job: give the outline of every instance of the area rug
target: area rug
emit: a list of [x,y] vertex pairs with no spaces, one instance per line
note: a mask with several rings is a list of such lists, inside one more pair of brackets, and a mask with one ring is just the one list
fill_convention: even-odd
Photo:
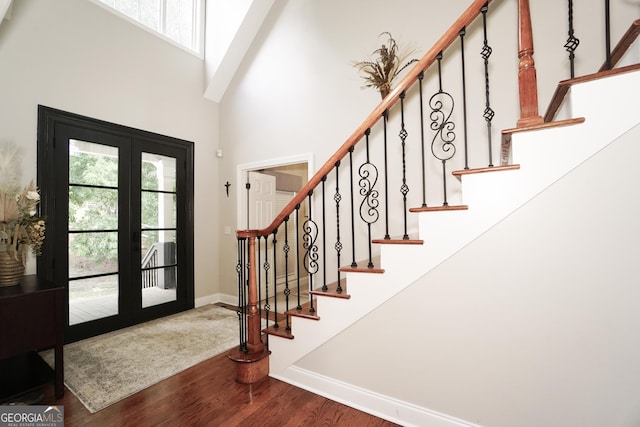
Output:
[[[66,345],[64,347],[64,362],[65,384],[90,412],[94,413],[112,404],[205,360],[232,348],[238,343],[238,319],[235,312],[215,305],[208,305]],[[53,350],[39,353],[51,367],[54,361]]]

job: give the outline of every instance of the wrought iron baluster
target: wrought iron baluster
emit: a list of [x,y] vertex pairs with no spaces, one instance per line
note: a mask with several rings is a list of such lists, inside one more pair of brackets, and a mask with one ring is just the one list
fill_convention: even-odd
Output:
[[[296,234],[296,259],[300,260],[300,243],[301,241],[299,233],[300,231],[300,217],[299,219],[300,204],[297,204],[295,208],[296,216],[295,214]],[[297,274],[297,305],[296,309],[301,311],[300,288],[300,276],[301,272],[299,268],[296,268]]]
[[569,54],[570,68],[570,77],[573,78],[575,77],[575,51],[579,45],[579,39],[575,37],[574,32],[573,17],[574,19],[573,10],[573,0],[568,0],[568,21],[569,25],[568,34],[568,39],[564,46]]
[[389,227],[389,204],[388,193],[389,195],[388,186],[388,148],[387,150],[388,142],[388,135],[387,128],[388,114],[388,110],[385,110],[382,115],[383,115],[383,127],[384,149],[384,169],[385,203],[385,233],[384,240],[390,240]]
[[256,244],[257,258],[256,262],[257,280],[257,291],[258,297],[257,296],[258,305],[258,314],[262,320],[262,308],[260,304],[262,300],[262,288],[261,284],[262,282],[261,275],[263,267],[261,261],[261,251],[260,247],[261,243],[261,237],[257,235]]
[[353,169],[353,154],[354,148],[352,145],[349,149],[349,164],[350,168],[349,172],[350,178],[351,218],[351,228],[352,258],[351,267],[357,267],[357,263],[355,259],[355,227],[354,188],[353,178],[354,174]]
[[[273,293],[274,303],[274,307],[273,311],[274,315],[274,323],[273,328],[279,328],[277,317],[278,312],[277,311],[277,299],[278,295],[277,290],[277,241],[276,236],[278,229],[276,228],[273,232],[272,242],[273,246],[273,284],[274,288]],[[268,326],[268,316],[267,318],[267,328]]]
[[247,305],[246,294],[245,289],[247,281],[245,273],[246,259],[245,260],[246,248],[246,238],[238,238],[238,261],[236,266],[236,270],[238,275],[238,305],[236,310],[239,322],[239,347],[240,351],[247,352],[247,311],[246,313]]
[[485,109],[483,115],[487,125],[487,133],[489,156],[489,167],[493,167],[492,152],[492,137],[491,132],[492,120],[495,115],[495,113],[490,105],[490,90],[489,69],[488,65],[492,50],[488,43],[487,28],[487,20],[488,4],[485,4],[481,10],[483,18],[483,29],[484,33],[483,46],[481,53],[481,56],[484,61],[485,83]]
[[373,268],[374,266],[372,259],[372,236],[371,227],[373,223],[378,222],[379,214],[377,209],[379,205],[378,196],[378,192],[375,188],[378,178],[378,171],[375,165],[370,162],[369,139],[371,129],[365,130],[366,146],[366,162],[361,165],[359,169],[359,177],[360,195],[364,197],[360,205],[360,218],[367,224],[368,234],[368,251],[369,257],[368,268]]
[[334,200],[336,204],[336,239],[335,248],[337,256],[337,292],[342,292],[341,283],[340,263],[341,253],[343,246],[340,239],[340,202],[342,197],[340,193],[339,182],[339,168],[341,163],[339,159],[335,165],[336,185],[335,189]]
[[409,191],[409,188],[407,184],[406,173],[406,138],[408,137],[408,133],[405,127],[404,114],[404,106],[405,92],[401,92],[400,97],[401,123],[401,129],[399,133],[399,136],[401,140],[402,154],[402,184],[400,189],[403,199],[403,219],[404,229],[403,240],[408,240],[409,238],[407,231],[407,195]]
[[[268,249],[268,236],[264,236],[264,246],[265,260],[263,266],[265,273],[265,294],[264,299],[265,303],[264,306],[265,314],[264,318],[267,319],[266,323],[268,327],[269,314],[271,310],[271,306],[269,300],[269,275],[270,267]],[[258,281],[259,285],[258,289],[260,290],[262,282]],[[260,302],[260,297],[258,299]],[[262,319],[262,316],[259,318]],[[268,340],[268,334],[267,337]]]
[[323,259],[323,282],[322,291],[328,291],[327,281],[326,264],[327,266],[326,247],[326,210],[325,189],[325,185],[327,178],[326,174],[321,179],[322,185],[322,237]]
[[606,58],[607,70],[610,70],[612,66],[611,61],[611,41],[610,18],[610,0],[605,0],[605,34],[606,54]]
[[464,159],[464,169],[467,170],[469,169],[468,162],[468,149],[467,126],[467,110],[466,87],[466,75],[465,62],[464,41],[464,37],[466,33],[466,27],[464,27],[459,31],[461,54],[461,63],[462,85],[463,113],[463,125]]
[[456,152],[456,148],[453,142],[455,139],[455,124],[450,120],[454,106],[454,101],[452,96],[448,93],[443,91],[442,80],[441,62],[443,57],[442,51],[437,55],[439,90],[430,99],[429,104],[432,110],[430,114],[431,122],[431,128],[435,133],[431,145],[431,149],[433,156],[442,162],[443,195],[443,206],[448,206],[447,195],[446,162],[452,158]]
[[[314,275],[318,272],[319,268],[318,261],[318,249],[317,245],[318,229],[317,223],[313,220],[312,203],[312,199],[313,189],[308,194],[308,219],[304,222],[303,229],[303,246],[306,251],[304,257],[304,265],[306,270],[309,275],[309,291],[313,290]],[[313,294],[309,294],[310,306],[309,312],[311,313],[315,312]]]
[[[288,232],[289,216],[287,215],[284,220],[284,225],[285,239],[283,247],[284,258],[285,264],[285,287],[284,291],[285,299],[285,312],[289,311],[289,299],[291,291],[289,287],[289,255],[290,249],[288,237]],[[285,330],[290,331],[291,329],[289,318],[289,316],[285,316]]]
[[422,178],[422,207],[427,207],[426,196],[426,163],[425,144],[424,121],[423,87],[424,71],[423,71],[418,75],[419,89],[420,119],[421,145],[421,156]]

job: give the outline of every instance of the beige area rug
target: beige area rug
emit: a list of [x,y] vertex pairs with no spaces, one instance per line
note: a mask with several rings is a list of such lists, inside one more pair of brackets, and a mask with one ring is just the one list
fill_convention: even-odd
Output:
[[[236,312],[213,305],[212,304],[66,345],[64,351],[65,384],[92,414],[118,401],[207,359],[233,348],[238,342],[238,318]],[[44,360],[52,367],[54,359],[53,349],[40,353]]]

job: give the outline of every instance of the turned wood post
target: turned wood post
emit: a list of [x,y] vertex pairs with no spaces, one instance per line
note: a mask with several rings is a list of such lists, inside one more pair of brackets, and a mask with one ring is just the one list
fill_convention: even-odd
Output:
[[520,127],[543,123],[543,118],[539,115],[538,108],[537,77],[536,75],[535,62],[533,58],[534,51],[530,9],[529,4],[529,0],[519,0],[519,49],[518,56],[519,60],[518,81],[519,85],[520,117],[517,124]]
[[248,237],[248,261],[249,265],[248,280],[248,294],[247,327],[247,350],[251,353],[263,351],[264,346],[261,340],[261,321],[258,308],[258,295],[257,270],[259,267],[256,260],[256,236],[255,234]]

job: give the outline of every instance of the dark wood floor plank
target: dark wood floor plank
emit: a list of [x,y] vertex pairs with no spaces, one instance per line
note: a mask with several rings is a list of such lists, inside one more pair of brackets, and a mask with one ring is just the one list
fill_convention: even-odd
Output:
[[397,425],[269,377],[259,383],[251,385],[240,384],[235,381],[235,368],[225,352],[129,397],[94,414],[90,413],[68,389],[62,399],[55,400],[53,384],[43,386],[44,400],[40,404],[63,405],[65,413],[65,426],[97,426],[141,427],[154,426],[244,426],[275,427],[288,426],[292,427],[307,426],[360,426],[383,427]]

